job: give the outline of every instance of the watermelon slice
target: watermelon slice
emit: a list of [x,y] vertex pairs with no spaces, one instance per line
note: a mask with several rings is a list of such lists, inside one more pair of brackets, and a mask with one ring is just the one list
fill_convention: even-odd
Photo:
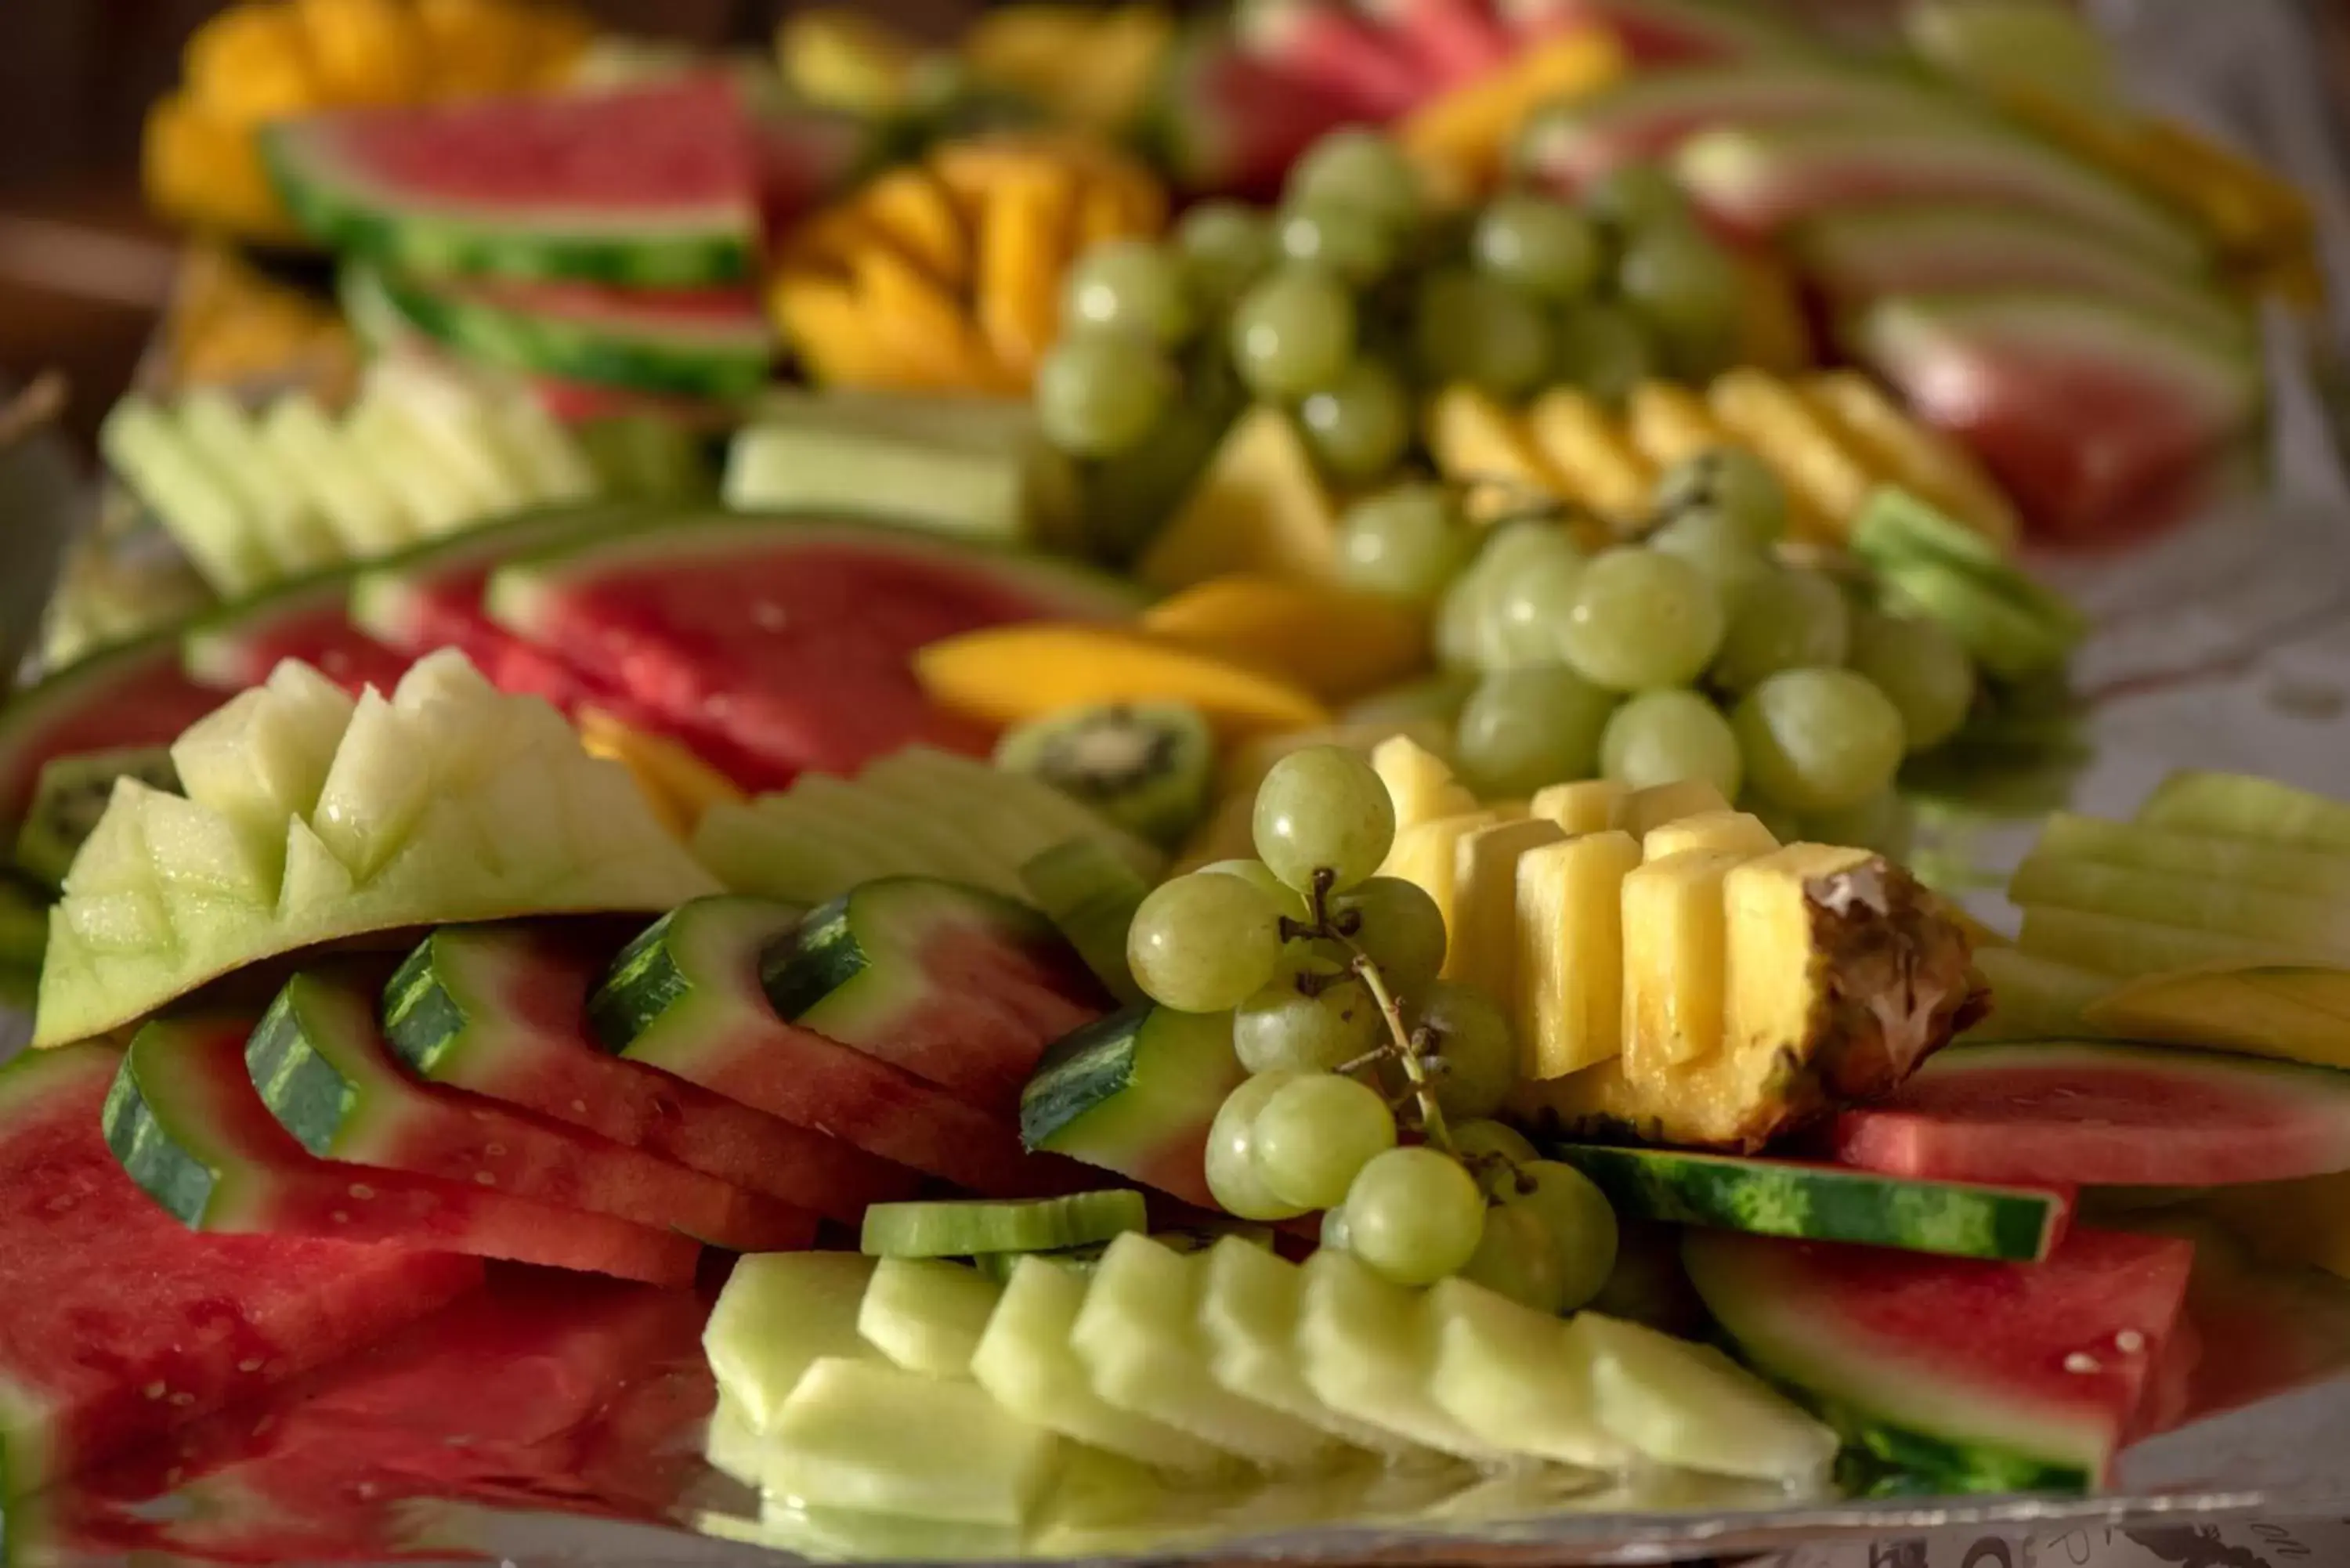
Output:
[[795,225],[867,168],[878,151],[874,126],[858,117],[811,107],[760,104],[754,108],[750,133],[764,236],[773,248]]
[[24,812],[30,806],[42,766],[57,757],[145,746],[163,746],[223,701],[222,694],[195,684],[182,672],[178,635],[164,632],[93,654],[0,702],[0,843],[13,844]]
[[1519,152],[1521,167],[1529,177],[1571,197],[1617,169],[1669,159],[1686,140],[1722,127],[1756,128],[1827,118],[1980,128],[1986,121],[1981,108],[1920,82],[1828,63],[1790,60],[1641,73],[1609,89],[1555,109],[1534,120]]
[[406,275],[380,274],[353,286],[371,291],[412,327],[449,350],[485,364],[577,383],[650,393],[715,399],[748,397],[767,381],[775,352],[774,336],[754,290],[745,286],[653,290],[575,281],[531,282],[497,278],[428,282]]
[[2350,1170],[2350,1075],[2243,1056],[2089,1042],[1987,1045],[1941,1052],[1881,1105],[1845,1112],[1835,1126],[1835,1153],[1845,1163],[1893,1174],[1969,1181],[2191,1188],[2293,1179]]
[[456,1251],[665,1284],[691,1281],[701,1249],[691,1239],[600,1215],[563,1210],[478,1186],[317,1158],[276,1121],[249,1076],[244,1056],[250,1019],[189,1018],[148,1023],[133,1039],[105,1104],[106,1140],[137,1185],[192,1231],[347,1240]]
[[1960,1493],[2076,1490],[2105,1480],[2117,1451],[2131,1436],[2183,1306],[2195,1250],[2188,1241],[2078,1229],[2042,1264],[1937,1258],[1825,1242],[1799,1242],[1700,1229],[1684,1237],[1683,1260],[1690,1281],[1742,1355],[1765,1373],[1805,1394],[1848,1440],[1893,1469],[1887,1490]]
[[1815,52],[1801,34],[1763,16],[1754,8],[1721,0],[1498,0],[1501,13],[1523,38],[1538,38],[1586,27],[1602,27],[1616,36],[1629,60],[1643,71],[1723,62],[1765,60]]
[[1406,113],[1430,93],[1414,63],[1388,36],[1340,0],[1244,0],[1235,14],[1234,34],[1250,57],[1283,69],[1343,100],[1367,118],[1384,120]]
[[2070,294],[1990,293],[1893,297],[1877,302],[1849,322],[1839,335],[1854,358],[1889,382],[1926,421],[1970,446],[2042,531],[2073,539],[2139,535],[2176,520],[2209,494],[2236,448],[2256,429],[2262,411],[2263,382],[2257,345],[2240,334],[2208,336],[2177,317],[2153,314],[2110,297]]
[[[685,1448],[715,1398],[697,1343],[705,1310],[690,1293],[515,1269],[395,1338],[279,1389],[264,1403],[224,1413],[78,1480],[46,1500],[44,1545],[92,1555],[153,1552],[219,1561],[386,1561],[431,1544],[421,1534],[437,1511],[418,1503],[472,1501],[650,1518],[674,1495],[677,1466],[660,1464],[662,1448]],[[667,1486],[610,1486],[593,1471],[609,1469],[614,1438],[628,1442],[639,1471],[669,1472]],[[696,1381],[699,1398],[667,1398],[662,1419],[642,1422],[645,1392]]]
[[265,681],[280,660],[291,658],[311,665],[339,685],[355,691],[367,685],[391,691],[412,660],[352,626],[347,611],[352,580],[350,571],[339,569],[286,583],[214,611],[187,628],[182,638],[182,667],[191,680],[219,692],[233,693]]
[[1496,16],[1491,0],[1358,0],[1361,9],[1377,21],[1418,64],[1425,78],[1441,88],[1474,81],[1498,71],[1508,63],[1516,49],[1512,32]]
[[9,1306],[0,1316],[0,1501],[26,1491],[400,1328],[479,1284],[479,1262],[444,1252],[268,1237],[198,1235],[179,1226],[124,1177],[101,1136],[101,1114],[120,1054],[94,1044],[28,1054],[0,1072],[0,1289]]
[[317,240],[392,267],[525,278],[574,278],[641,287],[683,287],[753,281],[761,246],[761,162],[733,82],[715,72],[610,92],[358,109],[275,123],[261,131],[262,151],[276,190],[297,220]]
[[1253,57],[1228,39],[1204,30],[1178,44],[1169,61],[1160,95],[1145,131],[1164,166],[1185,192],[1270,201],[1276,197],[1289,168],[1313,143],[1333,129],[1378,118],[1349,96],[1285,63]]
[[1828,118],[1777,125],[1721,127],[1684,141],[1673,160],[1675,171],[1709,218],[1734,235],[1762,241],[1820,213],[1890,202],[1991,202],[2017,208],[2106,237],[2165,266],[2193,270],[2209,259],[2202,237],[2185,221],[2132,188],[2020,133],[1988,128],[1962,135],[1948,124],[1921,124],[1908,119]]
[[716,729],[749,755],[779,769],[852,774],[868,760],[919,742],[982,753],[991,739],[983,729],[935,709],[923,694],[909,664],[918,648],[964,630],[1028,619],[1118,619],[1136,603],[1129,587],[1076,566],[873,524],[742,515],[603,535],[510,564],[494,573],[484,603],[495,624],[546,650],[593,682],[624,691],[687,737]]

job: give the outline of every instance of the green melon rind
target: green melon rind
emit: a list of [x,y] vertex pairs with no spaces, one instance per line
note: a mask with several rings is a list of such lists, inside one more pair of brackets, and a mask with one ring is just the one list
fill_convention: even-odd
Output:
[[491,569],[508,558],[545,550],[590,533],[658,523],[664,514],[629,501],[594,501],[559,504],[518,512],[455,534],[427,541],[369,564],[351,578],[348,602],[348,618],[357,628],[383,639],[396,639],[408,628],[406,613],[415,593],[453,574]]
[[756,218],[746,203],[731,202],[657,213],[638,206],[518,215],[492,207],[417,201],[401,192],[373,189],[357,170],[338,165],[327,130],[294,121],[262,128],[257,140],[266,172],[290,213],[306,231],[336,248],[416,272],[570,279],[641,287],[681,287],[751,281],[755,277],[758,246]]
[[527,372],[651,393],[723,399],[747,397],[767,383],[775,350],[764,323],[754,317],[743,326],[701,327],[671,327],[647,320],[598,324],[536,313],[465,294],[460,286],[439,287],[405,276],[373,274],[367,286],[406,322],[443,346],[485,363]]
[[1552,1156],[1575,1167],[1596,1182],[1622,1218],[1733,1230],[1761,1235],[1868,1245],[1951,1256],[2027,1262],[2042,1262],[2061,1237],[2069,1206],[2057,1193],[2029,1189],[1883,1177],[1870,1173],[1766,1159],[1587,1145],[1565,1145],[1554,1147]]
[[463,1076],[451,1072],[453,1054],[468,1043],[480,1043],[488,1033],[475,1009],[453,992],[435,958],[434,942],[429,937],[411,952],[385,987],[380,1012],[387,1048],[421,1079]]
[[[126,1053],[106,1099],[101,1117],[106,1141],[126,1175],[172,1217],[193,1231],[210,1229],[218,1209],[235,1205],[234,1162],[208,1160],[201,1120],[190,1122],[154,1102],[138,1078],[135,1054]],[[150,1030],[172,1026],[151,1023]]]
[[[1973,1397],[1935,1377],[1930,1367],[1890,1358],[1875,1361],[1840,1331],[1836,1316],[1807,1289],[1799,1271],[1789,1277],[1771,1265],[1792,1253],[1739,1242],[1735,1236],[1695,1228],[1683,1237],[1682,1262],[1691,1284],[1746,1359],[1766,1375],[1798,1392],[1848,1442],[1899,1471],[1932,1478],[1939,1487],[1979,1491],[2078,1490],[2095,1484],[2106,1461],[2106,1433],[2100,1422],[2071,1424],[2058,1412]],[[1929,1436],[1934,1429],[1964,1437]]]
[[[245,1054],[247,1067],[255,1086],[276,1119],[313,1155],[369,1164],[365,1124],[370,1098],[366,1082],[320,1045],[320,1037],[335,1022],[312,1015],[312,1007],[335,1004],[330,998],[315,998],[313,980],[298,975],[275,999],[248,1039]],[[363,1009],[359,1020],[371,1023]]]
[[[178,664],[180,634],[171,629],[135,639],[81,659],[32,685],[11,693],[0,692],[0,843],[13,846],[19,817],[30,804],[40,765],[24,766],[21,749],[29,737],[34,744],[49,723],[68,712],[103,702],[109,690],[136,686],[159,670]],[[140,744],[169,738],[140,737]]]
[[788,545],[862,546],[895,550],[913,558],[958,564],[1034,597],[1041,612],[1070,619],[1128,620],[1147,600],[1145,594],[1123,579],[1058,559],[941,538],[934,533],[901,526],[887,519],[768,514],[733,514],[650,528],[616,531],[522,556],[499,568],[491,578],[484,602],[493,620],[525,637],[546,627],[567,591],[602,580],[625,584],[637,576],[702,561],[722,561]]

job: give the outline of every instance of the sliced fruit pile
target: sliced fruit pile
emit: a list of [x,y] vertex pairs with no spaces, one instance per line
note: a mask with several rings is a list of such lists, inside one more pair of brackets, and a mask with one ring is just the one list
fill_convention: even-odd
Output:
[[211,17],[190,37],[183,57],[183,85],[148,110],[142,180],[148,199],[168,217],[204,230],[276,243],[300,236],[266,176],[257,143],[259,128],[281,119],[346,105],[415,102],[541,88],[560,84],[588,39],[589,24],[568,7],[523,0],[244,0]]
[[785,243],[769,290],[775,317],[811,380],[830,386],[1010,395],[1024,394],[1060,332],[1059,302],[1073,256],[1091,245],[1155,237],[1166,223],[1166,196],[1150,172],[1113,148],[1073,138],[1001,135],[941,145],[922,161],[889,170],[797,227]]

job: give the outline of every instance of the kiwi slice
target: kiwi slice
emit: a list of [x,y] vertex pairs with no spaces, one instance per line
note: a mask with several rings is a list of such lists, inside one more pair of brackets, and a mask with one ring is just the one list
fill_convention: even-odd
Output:
[[993,1252],[1051,1251],[1106,1241],[1125,1231],[1145,1230],[1147,1219],[1144,1197],[1133,1189],[1101,1189],[1050,1198],[1015,1200],[917,1201],[869,1205],[862,1227],[861,1250],[870,1256],[909,1258],[966,1258]]
[[1014,728],[1004,735],[995,755],[999,766],[1039,778],[1112,821],[1161,846],[1175,846],[1201,820],[1206,809],[1215,755],[1212,733],[1199,711],[1179,702],[1094,704],[1072,708]]
[[106,807],[118,778],[129,776],[160,790],[176,792],[180,784],[167,746],[115,749],[54,757],[42,767],[16,847],[16,865],[27,875],[51,888],[58,888],[81,845],[96,826]]

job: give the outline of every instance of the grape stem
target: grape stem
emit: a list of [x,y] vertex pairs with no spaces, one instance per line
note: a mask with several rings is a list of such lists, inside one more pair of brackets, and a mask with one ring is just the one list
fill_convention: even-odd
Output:
[[1450,1155],[1459,1158],[1446,1126],[1426,1056],[1432,1041],[1427,1029],[1413,1031],[1407,1026],[1399,1003],[1378,966],[1354,937],[1359,923],[1332,919],[1326,904],[1336,877],[1327,867],[1315,869],[1310,897],[1311,935],[1340,942],[1351,955],[1349,966],[1377,1004],[1388,1031],[1392,1044],[1347,1064],[1348,1068],[1368,1064],[1390,1054],[1399,1059],[1419,1107],[1422,1132],[1428,1142]]

